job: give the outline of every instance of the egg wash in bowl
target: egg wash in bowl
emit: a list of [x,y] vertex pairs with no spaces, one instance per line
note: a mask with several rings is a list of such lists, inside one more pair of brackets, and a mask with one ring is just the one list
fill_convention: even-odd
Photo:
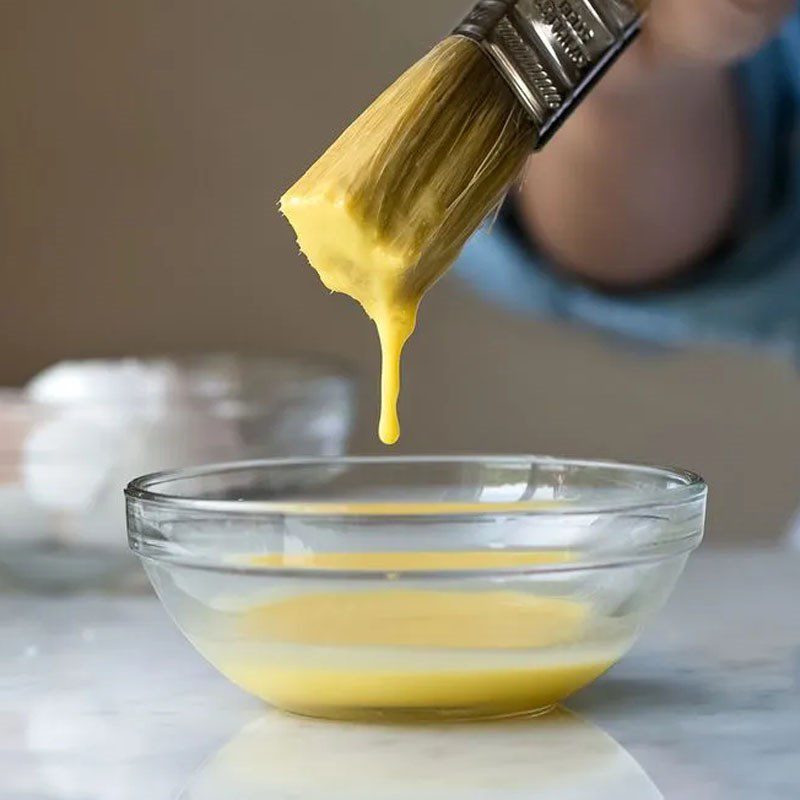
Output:
[[[671,493],[648,500],[647,508],[590,507],[580,496],[587,466],[571,477],[574,491],[562,492],[567,471],[555,461],[521,471],[526,461],[421,461],[344,459],[330,462],[263,462],[152,478],[128,488],[130,538],[167,610],[199,652],[236,685],[278,707],[305,715],[335,718],[481,718],[545,712],[601,675],[626,653],[645,619],[667,598],[701,532],[706,490],[681,478],[673,487],[682,511],[673,519],[652,513]],[[480,501],[474,483],[506,480],[508,468],[538,485],[529,499]],[[398,501],[398,489],[410,500]]]

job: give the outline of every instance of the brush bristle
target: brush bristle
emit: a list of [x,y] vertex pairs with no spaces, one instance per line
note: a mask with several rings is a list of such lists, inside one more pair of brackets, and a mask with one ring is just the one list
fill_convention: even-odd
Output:
[[[422,295],[452,263],[469,237],[498,204],[521,168],[534,140],[533,126],[501,77],[472,40],[450,36],[407,71],[370,106],[282,198],[281,207],[297,231],[302,249],[316,267],[314,255],[304,245],[303,223],[292,211],[305,203],[333,205],[364,233],[365,239],[382,248],[398,277],[397,295],[409,297]],[[359,269],[358,253],[347,254],[341,243],[331,242],[328,251],[335,251],[339,269]],[[312,234],[318,250],[320,237],[340,237],[340,230],[323,231],[317,224]]]

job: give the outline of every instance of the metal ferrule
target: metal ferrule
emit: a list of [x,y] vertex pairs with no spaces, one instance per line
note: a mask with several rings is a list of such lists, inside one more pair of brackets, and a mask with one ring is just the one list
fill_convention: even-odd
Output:
[[633,0],[480,0],[453,33],[473,39],[486,54],[509,85],[535,124],[537,132],[536,150],[543,146],[605,71],[638,33],[642,18]]

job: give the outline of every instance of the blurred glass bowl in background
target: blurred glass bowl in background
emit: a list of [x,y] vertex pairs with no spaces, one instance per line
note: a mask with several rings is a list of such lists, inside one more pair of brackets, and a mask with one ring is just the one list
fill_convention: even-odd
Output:
[[23,389],[0,390],[0,584],[49,591],[119,585],[140,575],[125,546],[124,485],[134,476],[167,467],[189,466],[211,461],[265,457],[342,455],[346,449],[355,411],[355,382],[346,369],[336,363],[304,358],[265,358],[214,355],[183,358],[96,360],[60,363],[40,373]]

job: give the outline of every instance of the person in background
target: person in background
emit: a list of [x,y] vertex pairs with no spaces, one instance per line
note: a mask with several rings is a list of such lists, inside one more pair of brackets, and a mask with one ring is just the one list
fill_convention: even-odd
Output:
[[458,272],[485,294],[516,309],[560,317],[642,341],[671,345],[713,342],[759,345],[800,362],[800,8],[795,0],[655,0],[642,35],[544,150],[529,161],[519,191],[509,198],[497,224],[473,237],[459,262]]
[[500,225],[473,238],[460,261],[459,271],[486,293],[523,310],[555,314],[628,335],[666,344],[729,339],[772,345],[795,354],[800,350],[800,11],[793,0],[656,0],[641,37],[589,96],[550,144],[530,160],[519,192],[509,199]]

